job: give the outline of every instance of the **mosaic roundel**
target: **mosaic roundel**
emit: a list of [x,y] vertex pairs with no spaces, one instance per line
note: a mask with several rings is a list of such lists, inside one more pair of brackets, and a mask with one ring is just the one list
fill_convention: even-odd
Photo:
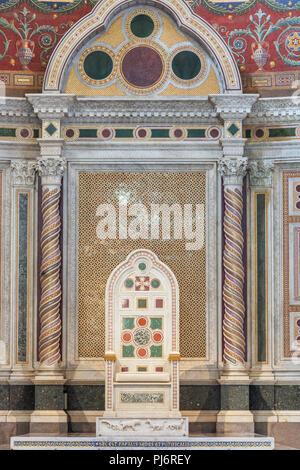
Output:
[[180,79],[185,80],[190,80],[196,77],[199,73],[201,69],[201,63],[200,59],[198,55],[192,51],[186,50],[177,53],[174,57],[172,61],[172,70],[175,75]]
[[144,328],[140,328],[136,330],[134,334],[134,342],[139,346],[146,346],[150,343],[151,339],[151,334],[149,330]]
[[146,88],[153,86],[160,80],[164,70],[163,60],[159,53],[154,48],[147,46],[142,46],[142,45],[133,48],[126,53],[123,58],[120,67],[122,75],[128,84],[135,87]]
[[116,72],[114,69],[114,53],[109,49],[103,46],[95,46],[85,50],[85,51],[80,58],[78,66],[80,74],[86,82],[92,85],[104,85],[108,82],[114,78]]
[[208,71],[209,69],[206,57],[201,51],[195,48],[183,45],[176,48],[173,52],[171,58],[171,69],[172,79],[177,85],[185,87],[195,86],[201,81],[207,77]]
[[138,14],[131,20],[130,24],[130,28],[133,35],[137,37],[144,38],[149,36],[153,33],[154,29],[154,22],[152,18],[148,15],[142,14]]
[[152,39],[157,36],[160,26],[158,18],[151,10],[143,9],[139,9],[134,11],[126,18],[125,25],[125,31],[127,36],[132,40],[136,41],[146,39]]
[[94,80],[102,80],[108,77],[111,73],[113,69],[113,62],[111,56],[107,53],[103,51],[99,50],[95,50],[88,54],[85,58],[83,63],[83,67],[85,72],[88,77]]

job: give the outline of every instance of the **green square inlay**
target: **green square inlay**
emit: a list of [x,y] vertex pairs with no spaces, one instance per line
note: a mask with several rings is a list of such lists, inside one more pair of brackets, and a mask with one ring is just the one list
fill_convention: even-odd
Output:
[[151,129],[151,138],[169,138],[169,129]]
[[134,346],[130,345],[128,346],[124,346],[124,345],[122,346],[123,350],[123,357],[134,357]]
[[147,372],[147,367],[138,367],[138,372]]
[[283,137],[295,137],[296,133],[296,128],[272,128],[274,129],[269,129],[269,136],[270,138]]
[[116,129],[115,132],[115,137],[118,138],[133,138],[133,129]]
[[150,318],[150,327],[152,330],[161,329],[162,329],[162,318],[158,318],[157,317],[153,318]]
[[190,138],[205,138],[205,129],[188,129],[187,132],[187,137]]
[[97,138],[97,129],[79,129],[79,138]]
[[0,128],[0,136],[3,137],[15,137],[16,135],[16,129],[14,128]]
[[233,122],[229,128],[228,126],[228,131],[234,136],[239,130],[239,129]]
[[57,130],[57,129],[51,122],[45,129],[50,136],[52,136]]
[[133,329],[134,327],[134,318],[126,317],[128,318],[123,318],[123,329]]
[[137,299],[137,307],[140,308],[147,308],[147,299]]
[[246,129],[245,133],[245,137],[248,139],[251,138],[251,129]]
[[150,348],[151,354],[150,352],[150,357],[162,357],[162,346],[156,346],[152,345]]

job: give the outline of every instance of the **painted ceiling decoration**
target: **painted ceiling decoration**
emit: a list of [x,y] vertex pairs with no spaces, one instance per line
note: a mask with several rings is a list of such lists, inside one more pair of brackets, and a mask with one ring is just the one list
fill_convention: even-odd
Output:
[[[214,28],[231,50],[241,74],[244,92],[249,93],[258,92],[265,96],[292,94],[294,86],[300,79],[300,1],[292,0],[264,0],[230,1],[192,0],[186,2],[197,17],[201,18]],[[90,13],[97,3],[96,0],[41,1],[37,0],[1,0],[0,7],[0,80],[5,84],[7,96],[23,96],[28,92],[41,92],[46,68],[55,47],[76,23]],[[148,39],[156,38],[151,33]],[[99,52],[93,56],[100,58]],[[151,28],[151,21],[147,27]]]

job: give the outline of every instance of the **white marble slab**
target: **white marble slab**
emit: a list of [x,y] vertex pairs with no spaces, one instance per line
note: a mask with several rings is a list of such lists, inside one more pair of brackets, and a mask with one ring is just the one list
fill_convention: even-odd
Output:
[[11,449],[16,450],[120,450],[155,450],[159,451],[166,450],[255,450],[274,450],[274,438],[270,437],[190,437],[174,438],[170,439],[162,438],[153,439],[147,438],[132,439],[128,438],[114,439],[108,437],[104,438],[86,437],[51,437],[27,436],[19,436],[11,437]]

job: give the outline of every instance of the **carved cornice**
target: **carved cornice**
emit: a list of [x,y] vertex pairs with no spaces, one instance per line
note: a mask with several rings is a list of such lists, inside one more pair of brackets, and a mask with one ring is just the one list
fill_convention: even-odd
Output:
[[209,100],[213,103],[216,112],[220,118],[224,121],[243,121],[251,111],[252,107],[259,97],[259,95],[223,95],[209,95]]
[[272,179],[274,168],[274,161],[258,160],[255,161],[250,161],[248,164],[249,173],[250,181],[250,185],[255,186],[272,186]]
[[243,179],[246,174],[247,168],[247,164],[248,160],[244,157],[240,157],[232,159],[228,158],[222,158],[219,162],[218,169],[223,178],[225,185],[243,185]]
[[53,94],[49,95],[41,94],[26,94],[26,97],[33,107],[34,113],[36,113],[39,119],[61,119],[68,114],[70,106],[74,99],[76,95],[66,94]]
[[32,161],[23,160],[19,161],[11,161],[11,171],[12,181],[13,185],[33,185],[35,180],[35,175],[37,167],[37,161]]
[[257,125],[262,124],[282,123],[291,122],[295,123],[300,122],[300,108],[299,103],[300,99],[299,95],[295,97],[291,96],[290,97],[278,98],[261,98],[254,104],[252,109],[244,123],[248,125],[253,124]]
[[29,102],[24,98],[4,97],[0,99],[0,121],[7,123],[11,122],[22,123],[24,126],[24,121],[27,123],[38,123],[38,120],[35,115]]
[[131,99],[127,97],[122,99],[88,98],[77,98],[71,106],[68,116],[64,121],[73,122],[91,122],[95,121],[99,123],[119,122],[125,123],[140,122],[142,121],[151,122],[178,123],[179,124],[195,122],[218,122],[216,113],[212,104],[204,97],[193,99],[188,98],[176,99],[153,99],[149,100],[141,99]]

